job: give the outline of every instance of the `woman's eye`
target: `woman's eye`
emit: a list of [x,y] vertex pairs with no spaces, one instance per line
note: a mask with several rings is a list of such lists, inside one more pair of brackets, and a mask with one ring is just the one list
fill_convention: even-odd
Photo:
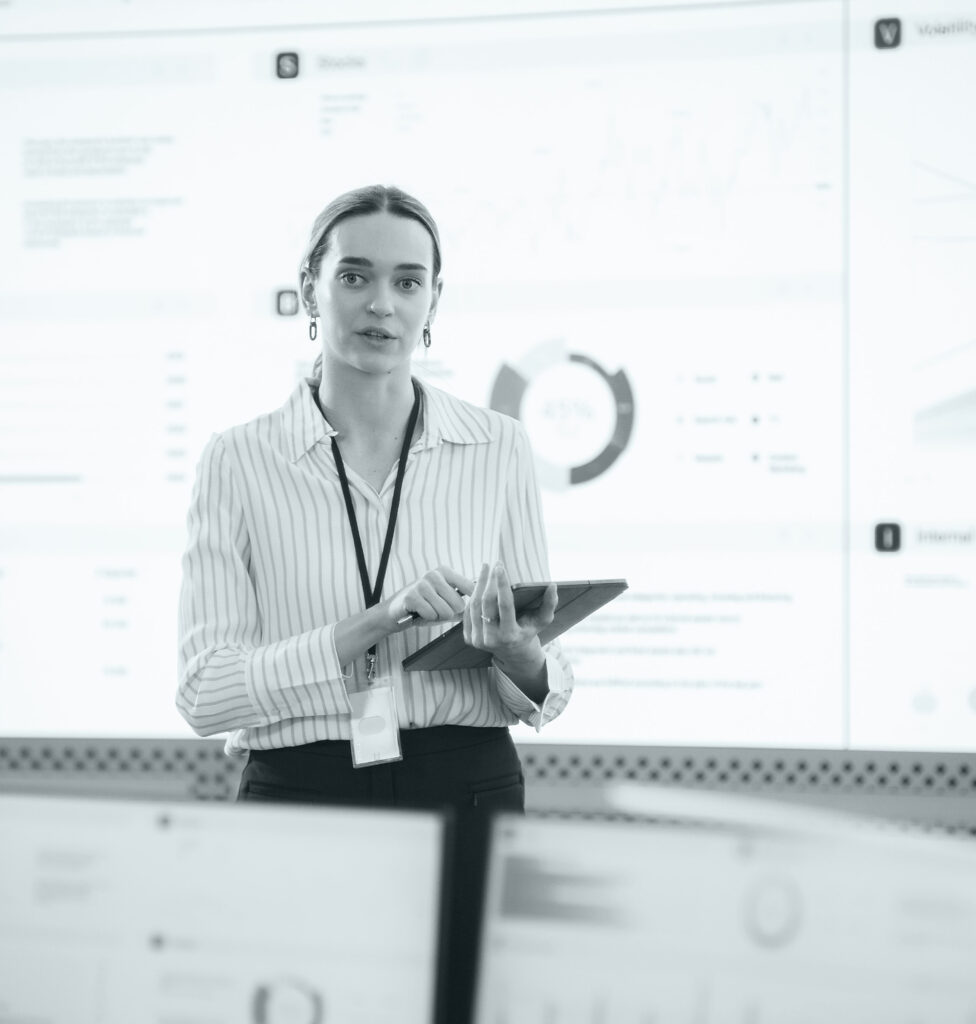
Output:
[[363,278],[360,274],[353,272],[345,272],[340,275],[340,280],[349,285],[355,285]]
[[420,282],[415,279],[404,279],[401,283],[401,287],[406,291],[410,291],[415,290],[420,287]]

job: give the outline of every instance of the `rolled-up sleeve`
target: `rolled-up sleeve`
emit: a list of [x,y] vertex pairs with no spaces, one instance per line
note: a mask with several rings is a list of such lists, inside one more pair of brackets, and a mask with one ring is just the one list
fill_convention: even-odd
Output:
[[329,624],[289,637],[265,643],[260,612],[250,570],[251,549],[244,509],[235,485],[229,453],[221,436],[215,435],[205,448],[198,470],[187,521],[188,541],[182,564],[183,576],[180,598],[177,709],[195,732],[202,736],[309,716],[350,715],[343,673],[334,646],[334,624]]
[[[542,582],[550,579],[548,552],[539,491],[530,444],[523,426],[515,421],[515,445],[508,483],[507,518],[500,537],[500,558],[513,582]],[[545,645],[548,693],[541,705],[535,703],[497,666],[493,667],[496,689],[504,705],[524,723],[537,731],[560,714],[567,705],[574,685],[573,669],[557,640]]]

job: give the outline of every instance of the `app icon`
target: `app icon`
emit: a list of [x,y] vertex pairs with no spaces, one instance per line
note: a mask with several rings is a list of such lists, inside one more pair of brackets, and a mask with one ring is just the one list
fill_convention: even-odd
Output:
[[276,61],[276,67],[277,77],[283,79],[290,79],[297,78],[299,73],[299,57],[297,53],[293,52],[282,52],[277,54]]
[[299,309],[299,302],[297,290],[291,289],[285,289],[277,291],[276,300],[276,305],[277,313],[282,316],[293,316],[297,314]]
[[875,547],[878,552],[896,552],[900,550],[901,544],[901,529],[900,524],[891,522],[875,524]]
[[875,22],[874,31],[874,40],[876,48],[883,49],[897,48],[901,42],[901,20],[897,18],[884,18]]

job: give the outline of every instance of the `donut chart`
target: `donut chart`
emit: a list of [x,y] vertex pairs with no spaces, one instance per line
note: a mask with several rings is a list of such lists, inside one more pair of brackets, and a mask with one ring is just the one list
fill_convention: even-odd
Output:
[[582,484],[595,479],[608,470],[626,448],[632,435],[634,420],[634,399],[630,381],[622,368],[612,374],[588,355],[567,351],[563,343],[556,341],[537,346],[516,366],[506,363],[501,366],[493,384],[489,403],[491,408],[521,420],[525,396],[534,378],[550,367],[567,361],[592,371],[609,390],[615,413],[614,427],[603,448],[592,458],[567,468],[544,459],[536,459],[540,482],[554,489]]

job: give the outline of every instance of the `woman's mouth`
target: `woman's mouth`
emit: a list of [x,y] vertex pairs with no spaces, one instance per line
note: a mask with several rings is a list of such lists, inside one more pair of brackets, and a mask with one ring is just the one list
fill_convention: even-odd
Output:
[[357,333],[368,338],[380,340],[391,340],[396,336],[391,333],[379,328],[371,328]]

